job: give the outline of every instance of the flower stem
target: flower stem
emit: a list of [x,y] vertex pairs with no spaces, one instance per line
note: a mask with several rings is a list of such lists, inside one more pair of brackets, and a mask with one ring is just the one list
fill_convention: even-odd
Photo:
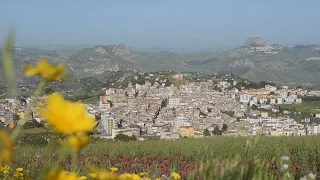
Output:
[[73,151],[71,155],[72,156],[71,159],[72,157],[71,171],[71,172],[75,172],[76,171],[77,161],[77,152],[75,151]]
[[20,132],[24,124],[25,124],[29,117],[29,115],[32,111],[32,107],[34,106],[36,101],[40,95],[42,90],[45,85],[46,81],[44,80],[40,80],[40,81],[35,92],[30,105],[27,108],[24,114],[25,115],[23,119],[20,120],[20,124],[19,122],[16,127],[13,132],[12,131],[11,137],[13,141],[16,139]]

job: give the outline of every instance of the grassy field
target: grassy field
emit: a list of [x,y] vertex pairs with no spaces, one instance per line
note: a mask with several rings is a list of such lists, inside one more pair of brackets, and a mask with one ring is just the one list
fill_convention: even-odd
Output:
[[320,112],[320,101],[304,101],[300,104],[287,104],[281,105],[281,108],[284,109],[293,111],[302,112],[308,112],[306,113],[313,112]]
[[[137,172],[152,171],[153,174],[164,174],[172,171],[176,171],[185,176],[193,170],[199,168],[199,164],[209,159],[223,161],[234,159],[238,155],[245,158],[246,153],[245,149],[248,137],[239,137],[235,138],[229,137],[212,137],[214,138],[196,139],[184,139],[173,141],[143,141],[120,142],[106,141],[98,139],[92,139],[89,145],[82,150],[78,157],[78,172],[85,172],[87,164],[93,164],[101,168],[107,169],[113,166],[119,167],[120,172]],[[289,168],[296,177],[300,177],[311,172],[320,173],[320,145],[319,136],[309,136],[307,137],[261,137],[255,147],[250,151],[250,155],[255,156],[272,164],[277,164],[282,156],[286,156],[290,157],[290,163]],[[46,162],[55,161],[56,149],[48,153],[43,146],[38,144],[39,138],[46,138],[46,136],[27,133],[21,136],[28,134],[28,141],[20,143],[16,146],[16,154],[12,165],[21,166],[29,170],[31,176],[37,174],[44,165],[44,158]],[[66,169],[68,169],[68,163],[70,160],[66,159]],[[46,158],[50,156],[50,161]]]

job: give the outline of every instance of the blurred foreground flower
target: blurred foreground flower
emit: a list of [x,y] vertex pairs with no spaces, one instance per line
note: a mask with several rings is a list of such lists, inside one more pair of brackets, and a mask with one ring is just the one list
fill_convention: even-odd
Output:
[[79,132],[85,132],[89,131],[93,129],[96,123],[94,119],[86,114],[86,109],[85,105],[79,102],[72,102],[64,99],[62,95],[58,93],[54,93],[46,98],[47,108],[41,108],[40,113],[52,127],[56,132],[63,134],[73,134]]
[[72,135],[66,140],[61,142],[61,144],[69,147],[72,149],[76,150],[77,151],[83,147],[88,143],[89,139],[90,138],[86,135],[81,134],[79,135]]
[[11,162],[12,157],[13,153],[13,143],[11,139],[11,138],[8,133],[4,131],[0,131],[0,165],[6,165]]
[[45,179],[46,180],[79,180],[82,178],[78,176],[77,173],[73,172],[69,173],[65,171],[61,170],[53,169],[55,170],[50,170]]
[[60,80],[64,78],[63,73],[65,70],[65,65],[60,64],[58,65],[51,64],[45,59],[39,59],[36,65],[35,66],[29,65],[25,65],[23,68],[23,70],[25,74],[25,76],[29,77],[32,76],[37,75],[41,78],[45,80],[50,81]]
[[120,175],[119,179],[120,177],[120,180],[139,180],[142,178],[140,176],[136,174],[125,173],[121,175]]
[[119,180],[118,176],[110,172],[108,172],[100,170],[95,169],[93,170],[91,169],[92,172],[90,173],[90,177],[97,180]]
[[89,179],[85,176],[82,176],[77,179],[79,180],[85,180]]
[[112,169],[114,172],[118,170],[118,168],[114,167],[109,170],[111,171],[105,171],[94,166],[90,165],[88,167],[90,171],[90,177],[96,180],[122,180],[121,176],[119,177],[120,176],[116,174],[112,172],[111,173]]

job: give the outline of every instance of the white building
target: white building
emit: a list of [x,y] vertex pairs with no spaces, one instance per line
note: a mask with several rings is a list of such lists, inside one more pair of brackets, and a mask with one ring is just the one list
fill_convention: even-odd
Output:
[[260,98],[262,99],[259,99],[259,101],[262,105],[263,104],[268,100],[264,98]]
[[136,84],[135,87],[137,90],[141,90],[142,88],[143,87],[139,84]]
[[183,126],[192,126],[192,123],[188,122],[188,119],[184,117],[180,116],[179,116],[175,118],[174,123],[174,130],[177,131],[178,131],[179,128]]
[[300,98],[298,98],[294,100],[296,101],[294,102],[298,103],[302,103],[302,99]]
[[252,100],[256,103],[258,102],[258,98],[255,96],[251,98],[253,99]]
[[180,104],[180,98],[174,97],[170,97],[169,100],[169,106],[170,108],[174,107],[178,107]]
[[312,129],[312,134],[319,134],[320,132],[320,125],[314,125]]
[[222,81],[218,83],[220,84],[219,85],[223,87],[224,88],[226,88],[230,86],[230,83],[226,81]]
[[277,104],[283,104],[283,99],[281,98],[277,98]]
[[308,95],[313,96],[320,96],[320,91],[312,91],[308,92]]
[[295,102],[295,99],[293,97],[289,96],[290,97],[285,98],[285,103],[287,104],[291,104]]
[[276,104],[276,99],[270,99],[270,104]]
[[273,92],[277,90],[277,87],[269,85],[267,85],[266,84],[265,89]]
[[296,94],[292,94],[289,96],[295,99],[297,99],[298,98]]
[[236,86],[237,85],[237,81],[233,80],[233,86]]
[[172,140],[179,139],[180,138],[180,134],[176,132],[161,132],[160,135],[160,139],[168,140]]
[[244,103],[248,103],[250,101],[251,95],[247,94],[241,94],[240,97],[240,102]]
[[283,99],[288,97],[288,93],[286,92],[280,92],[280,97],[283,98]]

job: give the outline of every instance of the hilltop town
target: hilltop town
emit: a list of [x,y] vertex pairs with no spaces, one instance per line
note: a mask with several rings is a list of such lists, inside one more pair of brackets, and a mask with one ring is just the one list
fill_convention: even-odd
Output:
[[[99,96],[98,103],[86,103],[88,113],[97,120],[96,135],[102,138],[113,139],[119,134],[136,137],[141,140],[158,139],[200,138],[220,135],[225,136],[244,136],[261,134],[267,136],[299,136],[320,133],[320,127],[317,122],[320,113],[313,113],[312,122],[307,118],[297,120],[290,115],[301,114],[301,113],[285,107],[289,105],[302,105],[305,97],[318,96],[317,91],[310,91],[300,88],[290,88],[265,82],[256,87],[246,80],[240,79],[228,74],[213,78],[192,74],[140,73],[139,77],[134,75],[131,80],[122,79],[121,82],[129,82],[125,85],[121,85],[117,88],[111,87],[102,89],[103,94]],[[0,100],[0,120],[3,126],[13,127],[25,116],[26,106],[30,103],[30,98],[15,99],[7,98]],[[44,122],[34,109],[29,118],[39,122]],[[138,79],[143,77],[143,81]],[[68,96],[73,96],[67,93]]]

